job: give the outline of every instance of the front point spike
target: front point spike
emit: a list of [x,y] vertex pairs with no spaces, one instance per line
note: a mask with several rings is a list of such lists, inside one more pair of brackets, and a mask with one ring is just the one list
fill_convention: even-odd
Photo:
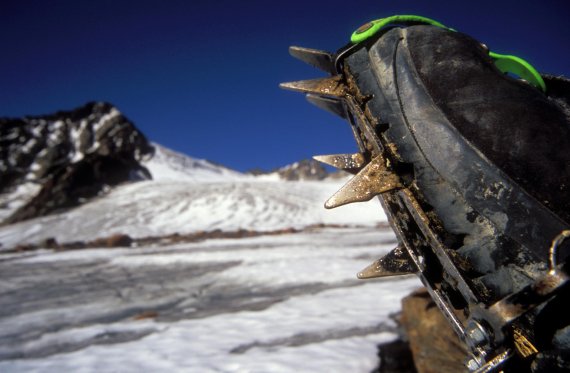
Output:
[[289,53],[294,57],[312,66],[324,71],[328,73],[335,74],[336,70],[334,64],[334,60],[332,54],[328,52],[314,49],[295,46],[291,46],[289,49]]
[[406,275],[415,273],[417,269],[407,251],[404,247],[398,246],[390,252],[367,267],[358,273],[357,276],[360,279],[365,279]]
[[337,98],[331,98],[313,94],[310,93],[306,95],[306,99],[312,104],[331,113],[341,117],[341,118],[346,119],[347,117],[346,109],[343,101]]
[[362,202],[370,200],[375,196],[389,191],[402,188],[399,177],[393,172],[388,170],[384,158],[379,154],[355,176],[349,181],[325,203],[325,208],[330,209],[354,202]]
[[330,77],[308,80],[299,81],[283,83],[280,84],[280,88],[287,89],[300,92],[317,94],[318,95],[336,97],[343,97],[346,93],[346,87],[342,80],[342,76],[340,75]]
[[365,156],[361,153],[357,153],[353,154],[345,154],[325,155],[321,155],[315,156],[312,158],[320,162],[345,171],[350,173],[355,174],[362,170],[366,162]]

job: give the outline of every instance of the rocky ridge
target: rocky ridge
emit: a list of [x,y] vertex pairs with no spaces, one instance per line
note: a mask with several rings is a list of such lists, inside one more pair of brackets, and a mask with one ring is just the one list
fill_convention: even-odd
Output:
[[348,176],[348,173],[341,171],[330,172],[318,161],[311,159],[305,159],[269,172],[265,172],[257,169],[250,171],[250,173],[257,176],[261,176],[265,175],[277,177],[279,179],[289,181],[297,181],[301,180],[308,181],[318,181],[330,179],[339,179]]
[[140,162],[152,156],[154,149],[141,132],[111,104],[100,102],[92,102],[71,111],[61,111],[51,115],[16,118],[0,118],[0,225],[13,223],[33,217],[41,216],[80,204],[86,200],[96,196],[110,187],[128,181],[152,178],[150,174]]

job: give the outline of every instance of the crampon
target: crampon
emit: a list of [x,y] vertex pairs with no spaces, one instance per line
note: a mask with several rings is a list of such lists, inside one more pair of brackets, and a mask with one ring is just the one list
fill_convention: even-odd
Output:
[[570,370],[570,313],[567,309],[569,276],[564,242],[570,233],[570,82],[563,78],[538,73],[530,64],[520,58],[491,52],[483,43],[434,21],[420,16],[395,16],[366,23],[354,33],[350,43],[335,53],[299,47],[289,48],[293,56],[331,75],[323,78],[281,84],[282,88],[303,92],[311,103],[348,120],[359,150],[354,154],[315,156],[318,160],[356,175],[324,204],[327,209],[378,197],[399,242],[394,250],[357,274],[362,279],[416,273],[450,325],[470,351],[465,360],[466,370],[477,372],[549,372]]

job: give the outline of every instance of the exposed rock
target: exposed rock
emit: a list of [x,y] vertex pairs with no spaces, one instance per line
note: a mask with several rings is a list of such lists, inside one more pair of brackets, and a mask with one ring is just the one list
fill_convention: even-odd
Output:
[[266,172],[258,168],[248,171],[248,173],[257,176],[269,174],[277,175],[281,179],[290,181],[307,180],[314,181],[340,178],[348,176],[349,174],[343,171],[330,172],[319,162],[312,159],[306,159],[280,168],[270,172]]
[[139,163],[152,155],[153,148],[142,133],[114,107],[107,103],[90,103],[73,111],[59,112],[52,115],[18,118],[0,118],[0,224],[12,223],[30,218],[44,215],[63,209],[75,206],[115,185],[128,181],[150,178],[150,173]]
[[55,249],[59,247],[59,245],[56,239],[52,237],[48,237],[50,238],[47,238],[41,242],[39,244],[40,247],[50,248],[51,249]]
[[108,237],[96,240],[90,243],[90,246],[114,248],[115,247],[130,247],[134,240],[129,236],[125,234],[115,234]]
[[282,179],[287,180],[322,180],[328,176],[328,173],[324,167],[318,162],[314,160],[303,160],[282,168],[276,171]]
[[424,288],[413,293],[402,300],[402,317],[401,321],[405,329],[411,348],[416,368],[418,373],[455,373],[468,371],[464,364],[467,354],[467,348],[459,339]]
[[146,310],[148,311],[144,311],[134,316],[133,319],[135,320],[154,319],[158,317],[159,315],[159,313],[155,311],[151,310]]
[[254,168],[249,170],[245,173],[255,176],[258,176],[268,174],[268,172],[260,168]]
[[54,238],[49,238],[40,242],[32,244],[21,244],[9,249],[3,250],[4,253],[10,253],[35,250],[42,248],[47,248],[59,250],[72,250],[88,248],[104,248],[127,247],[134,247],[156,245],[160,246],[171,245],[181,243],[198,242],[210,239],[231,239],[264,236],[272,236],[293,234],[303,232],[310,232],[316,230],[327,228],[348,228],[350,227],[336,224],[316,224],[307,226],[301,229],[291,228],[286,228],[268,231],[260,231],[241,229],[234,231],[224,231],[217,229],[210,231],[200,231],[186,234],[174,233],[169,235],[159,236],[150,236],[137,238],[133,238],[128,235],[119,233],[110,236],[102,237],[89,241],[76,241],[59,243]]

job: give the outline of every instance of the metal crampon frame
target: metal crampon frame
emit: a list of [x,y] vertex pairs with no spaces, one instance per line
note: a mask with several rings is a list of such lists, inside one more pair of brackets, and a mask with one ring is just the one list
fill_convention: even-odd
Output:
[[470,278],[467,268],[452,248],[447,246],[441,222],[426,209],[421,190],[408,170],[398,168],[398,157],[391,143],[377,131],[382,125],[378,117],[374,117],[365,104],[371,98],[361,93],[348,66],[344,65],[344,58],[352,52],[353,45],[335,54],[307,48],[291,47],[289,52],[295,57],[330,74],[330,77],[281,84],[282,88],[305,93],[308,101],[319,107],[348,120],[359,148],[359,153],[316,156],[316,160],[356,175],[324,204],[326,208],[335,208],[349,203],[366,201],[378,196],[400,244],[394,250],[358,273],[358,278],[365,279],[416,273],[447,320],[460,339],[469,347],[470,355],[466,357],[465,364],[471,372],[497,372],[513,366],[515,360],[524,361],[536,355],[541,349],[533,343],[533,323],[539,312],[553,299],[568,282],[568,277],[557,262],[557,251],[562,241],[570,235],[570,231],[565,231],[555,238],[549,250],[549,242],[544,242],[544,253],[549,255],[549,268],[533,283],[491,304],[487,304]]

